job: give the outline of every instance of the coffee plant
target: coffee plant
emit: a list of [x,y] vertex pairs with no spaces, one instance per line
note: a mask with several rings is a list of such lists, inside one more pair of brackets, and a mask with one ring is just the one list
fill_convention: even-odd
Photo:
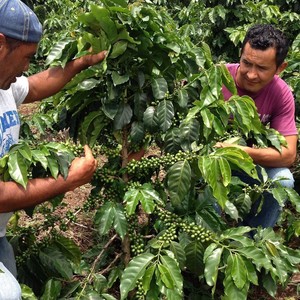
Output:
[[[61,204],[62,196],[27,211],[29,215],[42,213],[44,221],[20,227],[17,213],[9,233],[17,255],[19,279],[23,284],[23,298],[29,299],[72,299],[246,299],[253,286],[261,286],[274,298],[278,286],[285,286],[294,272],[298,271],[300,252],[285,245],[285,234],[267,229],[240,226],[243,216],[249,212],[252,203],[266,192],[272,193],[282,207],[287,202],[296,212],[300,213],[300,199],[297,192],[268,179],[263,169],[257,168],[246,153],[236,147],[216,149],[214,145],[219,140],[245,144],[250,138],[259,147],[273,146],[279,150],[286,142],[280,134],[262,125],[251,97],[238,97],[234,82],[223,63],[216,61],[211,51],[216,45],[209,45],[207,39],[194,34],[206,26],[187,24],[188,14],[200,13],[196,8],[201,4],[193,0],[179,13],[180,1],[169,8],[167,1],[149,1],[101,0],[90,4],[88,9],[79,15],[71,35],[64,35],[53,47],[46,59],[48,65],[64,65],[70,60],[92,51],[108,50],[106,60],[81,72],[60,93],[42,103],[40,112],[31,119],[23,122],[22,133],[24,141],[15,146],[0,161],[2,180],[14,180],[24,186],[30,177],[67,175],[69,163],[76,156],[81,155],[84,144],[89,144],[95,156],[103,160],[91,183],[93,188],[83,207],[68,211],[62,219],[55,213]],[[93,246],[84,253],[64,234],[76,220],[79,211],[92,218],[95,235]],[[40,142],[46,137],[67,128],[70,137],[62,142]],[[249,186],[234,175],[237,170],[257,180],[257,185]],[[228,101],[224,101],[221,90],[223,84],[234,94]],[[202,20],[212,20],[216,13],[211,10]],[[220,13],[219,23],[226,17]]]

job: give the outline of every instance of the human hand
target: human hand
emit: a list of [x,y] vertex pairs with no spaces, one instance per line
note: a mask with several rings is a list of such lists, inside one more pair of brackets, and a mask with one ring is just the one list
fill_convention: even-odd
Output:
[[72,162],[70,167],[68,176],[66,180],[70,186],[70,190],[72,190],[80,186],[90,182],[94,173],[97,168],[98,164],[97,160],[94,158],[91,149],[86,144],[84,147],[85,156],[81,157],[76,157]]
[[86,68],[90,66],[92,66],[103,61],[107,54],[107,51],[105,50],[95,54],[88,54],[83,56],[77,59],[80,60],[81,60],[83,66]]
[[234,147],[239,148],[243,150],[245,149],[245,147],[237,144],[224,142],[217,142],[214,146],[215,148],[219,148]]

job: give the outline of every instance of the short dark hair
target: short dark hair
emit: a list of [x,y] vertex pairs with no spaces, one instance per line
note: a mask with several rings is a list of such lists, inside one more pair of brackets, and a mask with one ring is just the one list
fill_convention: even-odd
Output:
[[10,50],[12,51],[14,50],[24,43],[24,42],[21,41],[7,36],[5,36],[5,38]]
[[246,44],[249,43],[252,48],[261,50],[265,50],[271,47],[275,48],[276,52],[276,64],[278,68],[284,61],[287,55],[289,48],[289,42],[283,32],[276,28],[272,25],[268,24],[258,24],[251,27],[247,32],[241,47],[242,53]]

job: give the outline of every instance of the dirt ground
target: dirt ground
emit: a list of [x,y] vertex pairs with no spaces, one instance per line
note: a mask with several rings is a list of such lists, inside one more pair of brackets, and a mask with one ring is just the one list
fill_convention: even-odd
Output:
[[[64,198],[65,207],[59,210],[58,213],[60,213],[63,219],[65,212],[73,210],[77,215],[76,221],[69,225],[71,230],[68,230],[67,235],[75,241],[76,243],[82,250],[84,252],[92,245],[93,237],[94,233],[92,227],[92,216],[80,209],[90,193],[91,187],[87,185],[78,188],[72,192],[67,192]],[[293,276],[291,281],[285,289],[279,288],[278,292],[275,299],[280,300],[300,300],[300,273],[298,273]],[[269,300],[274,299],[266,294],[265,292],[258,288],[254,288],[248,298],[249,300],[253,299],[258,300]],[[25,116],[30,116],[36,109],[36,104],[29,104],[27,105],[22,105],[19,111]],[[299,242],[296,243],[299,245]]]

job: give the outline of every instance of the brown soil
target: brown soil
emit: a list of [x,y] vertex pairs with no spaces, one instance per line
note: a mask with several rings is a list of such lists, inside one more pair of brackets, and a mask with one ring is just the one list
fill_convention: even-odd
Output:
[[[66,233],[67,236],[73,239],[76,244],[80,247],[83,252],[90,248],[93,244],[94,231],[92,225],[93,214],[84,212],[80,209],[87,198],[91,190],[90,184],[76,189],[72,192],[66,193],[63,201],[66,205],[55,212],[59,214],[64,218],[66,211],[74,211],[77,217],[76,222],[71,222],[69,229]],[[286,288],[279,288],[275,299],[280,300],[300,300],[300,272],[294,275]],[[254,288],[248,298],[250,300],[271,300],[275,298],[269,296],[262,290],[258,288]],[[29,104],[20,106],[20,112],[25,116],[30,116],[36,110],[37,106],[36,104]],[[21,216],[21,220],[26,223],[26,218],[25,214]],[[295,242],[299,245],[300,241]]]

